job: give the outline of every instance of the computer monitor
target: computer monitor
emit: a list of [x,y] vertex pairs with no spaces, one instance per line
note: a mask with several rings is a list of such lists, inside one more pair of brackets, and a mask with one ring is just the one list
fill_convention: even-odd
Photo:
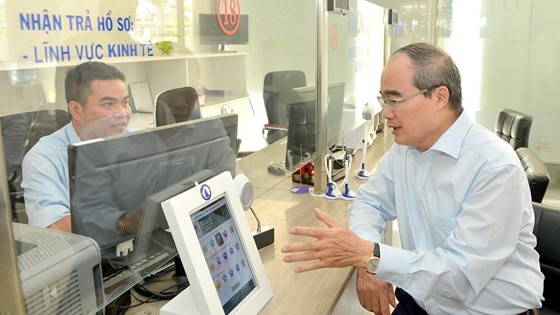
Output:
[[[289,110],[289,116],[286,157],[286,168],[289,170],[296,170],[316,157],[316,128],[317,92],[315,86],[307,86],[309,87],[294,88],[290,97]],[[337,82],[329,84],[328,89],[328,107],[326,121],[327,132],[326,137],[328,148],[335,147],[341,135],[341,127],[344,98],[345,82]]]
[[272,291],[244,211],[230,172],[224,172],[206,181],[197,183],[191,188],[163,202],[162,206],[190,282],[190,286],[162,308],[159,314],[257,314],[272,297]]
[[[69,146],[69,166],[72,232],[94,238],[101,250],[105,295],[108,303],[176,256],[177,252],[171,236],[166,230],[166,223],[157,224],[151,220],[158,217],[153,214],[158,208],[148,207],[147,198],[153,194],[165,189],[204,169],[219,173],[226,171],[235,174],[238,117],[235,113],[210,118],[200,119],[138,131],[116,136],[77,143]],[[135,214],[136,223],[132,225],[132,234],[123,233],[117,222],[122,215],[129,212]]]
[[223,51],[225,45],[245,45],[249,43],[249,34],[248,15],[241,14],[237,15],[211,14],[200,13],[199,16],[199,41],[201,45],[220,45],[220,50]]

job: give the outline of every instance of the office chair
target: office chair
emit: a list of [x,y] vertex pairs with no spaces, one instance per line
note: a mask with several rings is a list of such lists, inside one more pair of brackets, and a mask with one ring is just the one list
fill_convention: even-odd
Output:
[[21,113],[5,116],[1,118],[6,164],[10,202],[14,221],[18,221],[18,204],[24,204],[23,191],[21,187],[22,175],[21,167],[23,158],[28,151],[38,142],[41,137],[52,133],[59,129],[71,121],[70,115],[68,111],[57,109]]
[[525,147],[521,147],[516,150],[516,153],[519,158],[528,180],[532,197],[532,201],[535,202],[541,203],[544,197],[550,180],[550,176],[547,168],[545,164],[530,148]]
[[264,139],[270,144],[286,136],[288,132],[287,128],[289,121],[289,107],[291,92],[293,88],[300,87],[304,87],[307,85],[304,71],[294,70],[276,71],[267,73],[264,78],[263,97],[268,120],[268,124],[265,124],[262,131]]
[[495,133],[501,138],[510,144],[515,150],[521,147],[528,147],[529,137],[531,127],[533,118],[529,115],[510,109],[501,109],[498,114],[495,126]]
[[[292,172],[296,169],[305,168],[304,164],[311,162],[313,157],[316,153],[316,127],[317,123],[316,116],[317,105],[315,101],[305,101],[303,102],[295,102],[290,105],[288,130],[287,139],[285,165],[286,169]],[[339,160],[335,160],[333,164],[333,169],[331,174],[333,182],[344,178],[344,165]],[[313,185],[313,178],[299,178],[301,171],[296,171],[292,177],[292,181]]]
[[289,124],[287,136],[286,167],[289,170],[295,165],[303,162],[311,157],[316,151],[316,102],[301,102],[291,104],[289,116]]
[[539,253],[540,270],[544,275],[544,290],[543,295],[545,299],[540,310],[540,315],[545,315],[560,314],[560,300],[557,293],[560,288],[560,248],[557,241],[560,237],[560,230],[558,227],[560,224],[560,208],[553,206],[534,202],[532,203],[535,217],[533,232],[537,239],[536,251]]
[[182,87],[180,88],[172,89],[159,94],[156,99],[156,105],[154,111],[154,125],[157,127],[184,121],[201,118],[200,110],[197,91],[191,87]]
[[50,109],[46,110],[42,110],[31,112],[32,120],[29,133],[28,141],[26,145],[26,152],[30,149],[38,142],[40,138],[44,136],[49,135],[61,128],[67,124],[71,121],[71,116],[69,112],[65,110],[59,109]]
[[4,116],[0,118],[2,130],[2,134],[6,172],[9,196],[12,213],[12,220],[17,223],[16,203],[23,203],[23,193],[20,185],[22,180],[21,169],[22,160],[25,153],[25,148],[28,137],[31,121],[31,117],[30,113],[22,113]]
[[[182,122],[189,120],[197,119],[201,118],[201,114],[197,91],[191,87],[182,87],[163,92],[158,95],[156,99],[156,105],[154,111],[154,123],[156,127]],[[241,139],[237,139],[237,143],[234,144],[236,156],[240,157],[240,149]],[[242,155],[247,154],[245,151]]]

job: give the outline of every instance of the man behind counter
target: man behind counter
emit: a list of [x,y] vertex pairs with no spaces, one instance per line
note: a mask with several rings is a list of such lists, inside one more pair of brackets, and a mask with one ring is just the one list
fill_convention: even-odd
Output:
[[[22,166],[23,179],[22,186],[24,193],[26,210],[30,225],[45,227],[71,232],[68,162],[68,145],[77,142],[124,133],[133,112],[129,104],[129,97],[124,74],[111,65],[99,62],[86,62],[69,70],[65,79],[65,92],[68,110],[71,116],[71,122],[52,134],[44,137],[25,155]],[[125,226],[134,226],[133,222],[128,222]]]

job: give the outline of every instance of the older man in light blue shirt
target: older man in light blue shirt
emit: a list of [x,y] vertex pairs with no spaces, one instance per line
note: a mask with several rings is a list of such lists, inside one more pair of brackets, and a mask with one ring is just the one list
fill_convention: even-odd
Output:
[[[499,138],[489,135],[490,131],[474,123],[464,113],[428,151],[423,152],[411,147],[396,145],[384,156],[374,177],[360,187],[360,197],[349,209],[349,228],[363,238],[379,244],[381,257],[376,277],[404,289],[430,314],[518,314],[521,310],[540,305],[543,277],[539,269],[539,256],[535,250],[536,238],[532,233],[534,221],[530,192],[524,171],[509,144]],[[402,249],[380,244],[385,221],[397,219]]]
[[[390,306],[394,307],[393,314],[536,314],[541,306],[544,277],[540,270],[535,237],[532,233],[534,221],[530,190],[524,171],[512,147],[490,131],[472,122],[463,110],[460,74],[452,59],[438,47],[424,43],[415,43],[397,50],[386,64],[382,74],[379,101],[384,110],[383,115],[396,143],[383,157],[375,173],[359,190],[360,194],[349,208],[349,228],[316,208],[316,216],[330,228],[291,227],[291,234],[311,236],[318,240],[285,245],[281,251],[291,254],[284,257],[285,262],[311,261],[296,267],[296,273],[320,268],[357,266],[357,291],[361,306],[377,314],[390,314]],[[397,219],[402,248],[381,244],[386,221]]]

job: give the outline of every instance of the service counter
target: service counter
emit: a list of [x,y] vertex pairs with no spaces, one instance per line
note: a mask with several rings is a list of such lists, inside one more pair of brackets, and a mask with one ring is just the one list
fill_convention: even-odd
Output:
[[[281,176],[270,174],[266,170],[270,163],[281,163],[284,159],[286,140],[281,140],[260,151],[252,154],[238,161],[237,172],[245,174],[252,182],[255,187],[255,199],[251,207],[257,214],[263,226],[272,225],[275,230],[275,243],[259,250],[274,295],[259,314],[328,314],[334,309],[353,273],[353,268],[331,268],[296,274],[293,270],[296,264],[283,263],[284,254],[280,252],[283,245],[303,239],[288,233],[288,228],[294,226],[325,226],[314,217],[313,208],[319,208],[333,216],[342,222],[347,223],[347,206],[351,201],[333,200],[313,196],[309,193],[301,194],[292,193],[291,188],[301,184],[292,182],[290,175]],[[380,158],[393,143],[393,136],[378,132],[376,141],[367,150],[366,168],[371,171],[376,168]],[[159,302],[131,309],[127,314],[154,314],[166,302]],[[362,152],[357,151],[349,181],[351,189],[356,192],[362,181],[354,177],[352,172],[360,166]],[[251,211],[247,211],[247,217],[251,228],[256,230],[257,222]]]

